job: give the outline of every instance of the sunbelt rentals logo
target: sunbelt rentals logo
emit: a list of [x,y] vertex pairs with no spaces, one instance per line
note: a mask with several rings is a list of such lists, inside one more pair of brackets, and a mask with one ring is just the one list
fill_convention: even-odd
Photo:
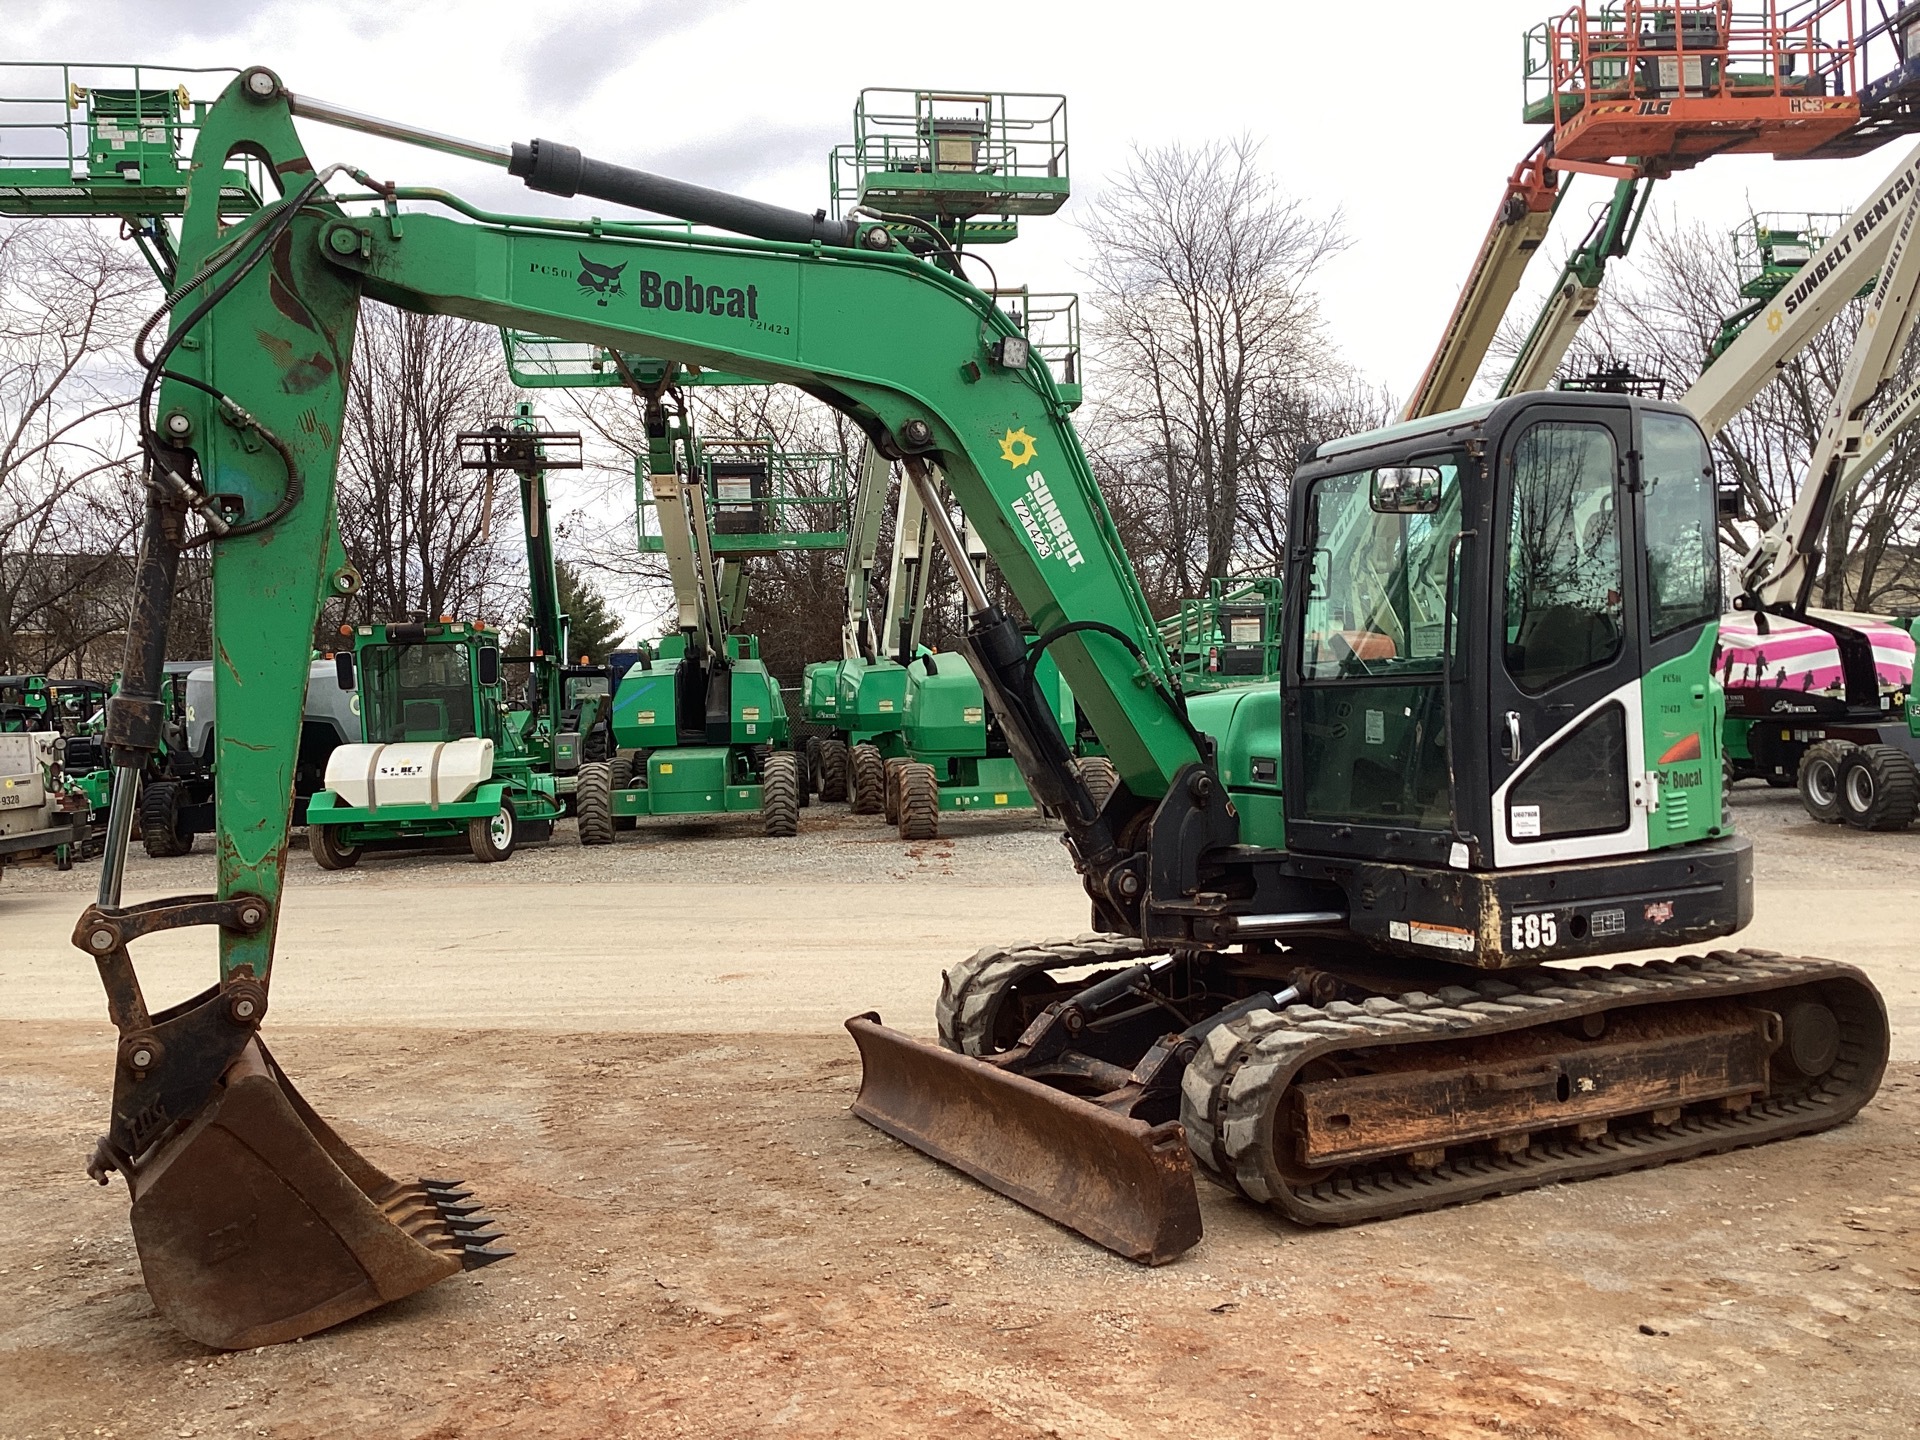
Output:
[[[1012,499],[1012,508],[1036,553],[1043,559],[1061,558],[1071,570],[1084,564],[1084,555],[1065,519],[1043,473],[1037,467],[1025,476],[1026,491]],[[1038,455],[1035,440],[1024,428],[1007,430],[999,442],[1002,457],[1016,472],[1033,463]]]

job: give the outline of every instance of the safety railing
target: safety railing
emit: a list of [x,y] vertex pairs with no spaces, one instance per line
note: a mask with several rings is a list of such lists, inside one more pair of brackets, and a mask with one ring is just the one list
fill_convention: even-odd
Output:
[[1047,364],[1064,399],[1077,405],[1084,389],[1078,296],[1070,293],[1034,293],[1023,287],[989,290],[995,304],[1019,325],[1035,351]]
[[[1065,96],[1044,94],[870,88],[862,91],[854,111],[854,140],[830,152],[831,192],[836,217],[860,204],[874,210],[956,221],[984,215],[1052,214],[1070,195]],[[973,238],[989,238],[983,229]]]
[[[627,384],[621,365],[643,386],[656,385],[664,378],[668,367],[665,361],[623,352],[616,361],[613,351],[594,344],[503,328],[501,334],[509,375],[515,385],[524,389],[565,388],[612,388]],[[723,372],[675,367],[673,378],[675,386],[749,385],[766,383]]]
[[1159,624],[1160,637],[1185,689],[1198,690],[1278,676],[1280,667],[1282,586],[1279,577],[1257,577],[1240,581],[1212,580],[1206,595],[1181,600],[1178,610]]
[[[0,62],[0,214],[137,216],[181,215],[192,148],[212,100],[193,98],[194,88],[220,90],[237,71],[225,69],[15,62]],[[237,157],[229,163],[222,202],[241,214],[256,207],[273,189],[259,161]]]
[[[844,453],[780,450],[770,438],[702,438],[698,443],[695,462],[706,495],[711,543],[715,553],[734,557],[802,550],[838,550],[846,546],[850,501],[850,469]],[[635,457],[640,499],[638,521],[639,547],[645,553],[660,553],[664,548],[658,517],[646,483],[646,457]]]
[[1526,33],[1523,77],[1526,120],[1562,126],[1598,100],[1660,101],[1681,98],[1755,98],[1858,97],[1862,86],[1862,27],[1856,23],[1855,0],[1802,0],[1738,10],[1726,3],[1644,3],[1628,0],[1618,5],[1574,7]]

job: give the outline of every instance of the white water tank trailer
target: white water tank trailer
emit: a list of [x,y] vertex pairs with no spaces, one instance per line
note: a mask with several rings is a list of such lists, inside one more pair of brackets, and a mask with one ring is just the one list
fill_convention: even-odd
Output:
[[385,806],[435,807],[464,800],[481,784],[492,778],[493,740],[469,737],[450,741],[340,745],[328,759],[324,783],[346,806],[373,811]]

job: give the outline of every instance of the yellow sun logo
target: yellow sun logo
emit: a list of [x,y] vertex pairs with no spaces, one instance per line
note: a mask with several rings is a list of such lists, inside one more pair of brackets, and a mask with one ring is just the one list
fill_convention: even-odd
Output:
[[1768,312],[1766,324],[1769,331],[1775,333],[1779,332],[1783,326],[1784,318],[1781,312],[1777,309],[1773,309]]
[[1029,463],[1036,457],[1035,439],[1022,428],[1009,430],[999,443],[1002,455],[1009,465],[1016,469]]

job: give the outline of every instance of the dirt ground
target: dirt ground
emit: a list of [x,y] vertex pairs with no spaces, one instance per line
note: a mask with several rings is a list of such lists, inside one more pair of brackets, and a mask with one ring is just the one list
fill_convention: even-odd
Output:
[[[939,969],[981,943],[1076,929],[1082,906],[1049,826],[993,816],[914,853],[850,819],[829,820],[788,848],[727,832],[640,835],[602,852],[559,843],[489,871],[452,856],[391,857],[324,880],[297,854],[269,1037],[306,1094],[378,1163],[468,1177],[519,1255],[301,1343],[223,1356],[184,1340],[156,1315],[139,1281],[120,1188],[92,1187],[80,1165],[105,1116],[112,1048],[92,967],[66,944],[88,877],[20,869],[0,882],[0,1179],[9,1231],[0,1252],[0,1436],[664,1436],[668,1435],[1858,1437],[1920,1435],[1920,1036],[1915,963],[1891,929],[1920,879],[1920,835],[1859,837],[1804,824],[1785,796],[1743,787],[1737,810],[1760,847],[1762,916],[1747,940],[1865,961],[1894,1002],[1896,1064],[1859,1120],[1812,1139],[1342,1231],[1307,1232],[1203,1185],[1206,1240],[1175,1265],[1149,1272],[1113,1258],[850,1118],[859,1064],[836,1020],[870,1005],[925,1034]],[[205,884],[205,860],[134,865],[129,898]],[[205,979],[206,950],[185,946],[150,967],[163,999]],[[719,883],[750,859],[750,884]]]

